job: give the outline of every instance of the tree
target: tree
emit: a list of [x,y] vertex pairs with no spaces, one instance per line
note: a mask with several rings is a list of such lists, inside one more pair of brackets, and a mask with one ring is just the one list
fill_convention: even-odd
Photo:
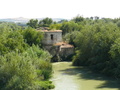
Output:
[[27,46],[27,45],[24,41],[23,37],[19,31],[20,31],[19,28],[20,30],[19,26],[16,25],[12,23],[3,23],[1,24],[0,25],[0,35],[1,33],[0,38],[0,55],[2,55],[12,51],[18,50],[19,52],[23,52],[24,50]]
[[93,20],[93,17],[91,17],[89,18]]
[[40,47],[43,36],[43,33],[36,30],[32,28],[28,28],[22,31],[23,37],[25,41],[28,45],[32,46],[32,44],[39,45]]
[[79,16],[76,16],[75,18],[71,19],[76,23],[84,21],[84,18],[83,17],[78,15]]
[[52,71],[52,66],[49,60],[50,60],[51,57],[49,53],[45,51],[44,51],[37,46],[33,45],[32,47],[28,48],[25,52],[21,53],[17,52],[11,52],[4,55],[0,55],[0,86],[0,90],[47,90],[53,88],[55,88],[54,87],[48,79],[51,77]]
[[33,28],[37,28],[38,26],[38,21],[39,20],[35,19],[36,20],[32,19],[26,24],[29,26]]
[[[89,66],[98,71],[101,73],[111,76],[120,77],[120,69],[119,71],[120,65],[119,67],[120,63],[120,32],[119,29],[116,24],[110,22],[108,23],[104,22],[103,20],[99,22],[99,21],[92,25],[86,25],[81,31],[77,33],[75,39],[73,41],[76,47],[76,54],[73,59],[73,64],[76,65],[84,65]],[[75,35],[71,35],[72,38]],[[118,37],[119,39],[117,39]]]
[[17,29],[17,24],[15,28],[14,24],[8,23],[1,23],[0,26],[0,66],[0,90],[47,90],[53,88],[55,88],[54,87],[49,79],[51,77],[52,71],[52,66],[50,62],[51,56],[48,52],[41,49],[37,44],[41,43],[42,33],[38,32],[34,29],[33,28],[29,28],[25,30],[19,30],[19,26]]
[[79,24],[72,21],[68,22],[66,22],[62,23],[61,27],[60,28],[63,32],[63,34],[70,33],[74,31],[79,31],[82,27],[79,25],[77,25]]
[[97,20],[100,18],[97,16],[94,17],[96,21]]
[[120,27],[120,19],[117,23],[117,26]]
[[47,17],[47,18],[44,19],[39,22],[39,26],[42,27],[49,27],[53,22],[53,20],[52,19]]
[[68,20],[63,19],[59,21],[57,22],[59,23],[68,22]]
[[49,28],[52,30],[60,30],[62,24],[51,24]]

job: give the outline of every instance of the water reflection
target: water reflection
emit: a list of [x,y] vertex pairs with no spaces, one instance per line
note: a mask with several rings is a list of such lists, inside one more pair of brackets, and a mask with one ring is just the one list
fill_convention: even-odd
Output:
[[[86,68],[82,67],[78,67],[74,66],[71,65],[71,62],[59,62],[57,63],[53,63],[54,76],[52,80],[53,80],[53,81],[56,86],[57,87],[53,90],[120,90],[120,85],[119,81],[116,80],[112,78],[104,76],[104,75],[94,73]],[[70,86],[72,87],[67,87]],[[57,80],[54,80],[55,79]]]

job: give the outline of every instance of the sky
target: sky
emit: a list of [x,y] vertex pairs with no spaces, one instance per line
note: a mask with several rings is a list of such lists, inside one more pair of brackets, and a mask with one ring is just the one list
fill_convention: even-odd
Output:
[[47,17],[52,18],[57,18],[72,19],[72,18],[77,16],[78,15],[85,17],[97,16],[101,17],[112,18],[116,18],[120,17],[120,0],[0,0],[0,19],[3,18],[15,18],[19,17],[30,18],[43,18]]

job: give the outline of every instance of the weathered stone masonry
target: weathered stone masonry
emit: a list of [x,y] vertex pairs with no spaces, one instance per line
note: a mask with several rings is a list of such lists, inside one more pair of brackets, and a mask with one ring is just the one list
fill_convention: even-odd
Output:
[[49,51],[53,56],[58,55],[61,57],[66,57],[74,53],[74,46],[69,44],[62,41],[62,30],[52,30],[50,31],[46,30],[42,30],[43,33],[44,31],[44,37],[42,41],[42,43],[45,49]]

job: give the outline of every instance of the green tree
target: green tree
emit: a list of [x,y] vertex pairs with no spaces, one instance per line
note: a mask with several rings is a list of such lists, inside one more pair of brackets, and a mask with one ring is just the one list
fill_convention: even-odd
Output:
[[35,19],[30,19],[28,23],[26,24],[29,26],[33,28],[37,28],[38,26],[38,20],[37,19],[33,20]]
[[83,17],[78,15],[79,16],[77,16],[71,20],[74,21],[76,23],[84,21],[84,18]]
[[62,25],[63,24],[52,24],[48,27],[52,30],[60,30],[60,29]]
[[[119,29],[116,24],[112,23],[105,23],[105,21],[103,25],[103,22],[98,22],[100,23],[97,23],[93,25],[86,25],[78,34],[73,41],[76,46],[77,50],[76,49],[76,54],[73,59],[73,64],[76,65],[84,65],[89,66],[100,72],[110,76],[114,76],[115,73],[113,72],[115,68],[114,69],[113,58],[111,61],[111,57],[110,53],[111,47],[114,43],[115,40],[120,37],[119,30]],[[111,52],[115,52],[115,55],[118,56],[114,49]],[[117,60],[114,62],[117,63]],[[117,46],[116,48],[118,48]],[[114,56],[114,53],[113,54]]]
[[[23,52],[28,45],[24,42],[23,34],[22,36],[20,32],[19,33],[20,29],[19,31],[19,25],[17,28],[17,25],[10,23],[3,23],[1,24],[0,25],[0,34],[1,32],[0,39],[0,54],[2,54],[2,55],[12,51],[18,50],[19,52]],[[16,27],[16,31],[15,29]]]
[[52,19],[47,17],[48,18],[42,19],[44,20],[39,21],[39,26],[42,27],[49,27],[53,22],[53,20]]
[[117,23],[117,26],[120,27],[120,19]]
[[[48,79],[51,77],[52,67],[50,63],[50,59],[51,57],[49,53],[42,50],[38,47],[36,46],[32,46],[25,51],[27,52],[21,53],[15,52],[11,52],[2,56],[0,56],[0,83],[0,90],[43,90],[50,89],[54,87]],[[46,56],[47,54],[47,58]]]
[[111,47],[110,51],[109,52],[111,55],[111,61],[110,59],[111,63],[111,67],[112,73],[114,76],[115,77],[119,77],[120,79],[120,38],[117,38],[114,43]]
[[22,31],[22,33],[23,37],[25,41],[28,45],[32,46],[32,44],[39,45],[40,47],[43,36],[43,33],[36,30],[32,28],[28,28]]
[[[52,70],[52,66],[50,62],[51,56],[48,52],[41,49],[37,44],[41,43],[42,33],[38,32],[32,28],[28,28],[24,30],[19,30],[16,25],[16,27],[14,27],[15,25],[10,23],[1,23],[0,26],[0,66],[0,90],[45,90],[49,89],[54,88],[54,87],[49,80],[50,76],[51,78]],[[30,34],[30,38],[29,36]],[[27,41],[29,42],[26,42]]]
[[59,21],[57,22],[59,23],[68,22],[68,20],[63,19]]
[[63,32],[64,36],[66,33],[70,33],[74,31],[78,31],[82,29],[82,26],[77,24],[78,23],[76,23],[72,21],[68,22],[66,22],[62,23],[61,27],[60,28]]

